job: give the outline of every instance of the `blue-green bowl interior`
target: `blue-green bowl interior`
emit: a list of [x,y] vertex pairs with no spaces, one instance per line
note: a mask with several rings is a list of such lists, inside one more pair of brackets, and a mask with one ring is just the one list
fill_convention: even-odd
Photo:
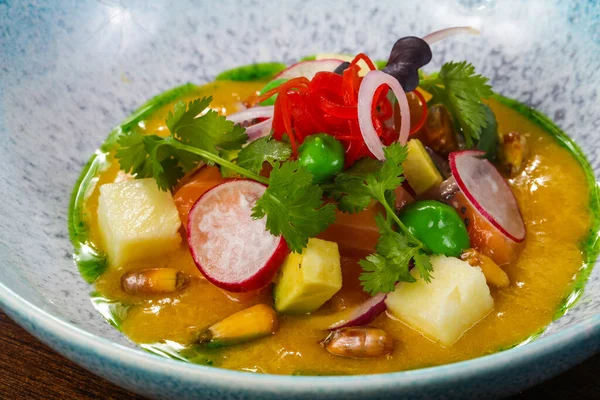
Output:
[[[488,77],[497,93],[516,99],[545,113],[577,142],[589,160],[597,178],[600,174],[600,4],[594,1],[424,0],[335,1],[303,0],[270,2],[253,0],[208,2],[123,0],[86,0],[66,2],[0,0],[0,194],[0,304],[10,315],[48,343],[86,367],[136,391],[160,397],[174,392],[183,397],[203,388],[219,395],[278,396],[286,386],[290,396],[317,395],[325,397],[338,393],[386,396],[395,393],[418,394],[430,387],[450,396],[470,391],[468,383],[451,393],[447,390],[466,376],[477,377],[478,371],[501,371],[504,379],[514,378],[510,370],[518,371],[518,361],[560,355],[555,366],[534,371],[523,369],[525,377],[508,389],[499,384],[483,386],[495,394],[532,384],[597,351],[600,340],[600,269],[594,269],[577,304],[553,324],[536,342],[495,356],[428,370],[425,376],[414,372],[383,375],[373,379],[341,378],[260,377],[163,360],[137,349],[101,318],[88,299],[91,287],[82,280],[73,262],[67,229],[67,213],[71,191],[84,165],[109,132],[147,99],[178,84],[209,82],[224,69],[260,61],[279,61],[290,63],[305,55],[323,52],[366,53],[377,59],[385,59],[397,37],[424,34],[448,26],[471,25],[481,29],[481,36],[458,36],[434,45],[434,60],[427,70],[434,70],[447,60],[467,60]],[[148,384],[150,378],[163,381],[163,388]],[[557,203],[556,218],[568,218]]]

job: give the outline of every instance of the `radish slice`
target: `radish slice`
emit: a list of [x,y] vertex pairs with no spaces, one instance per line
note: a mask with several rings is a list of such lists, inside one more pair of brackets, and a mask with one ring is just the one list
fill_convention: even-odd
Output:
[[359,126],[364,140],[370,152],[379,160],[383,161],[385,158],[383,151],[384,146],[378,136],[372,121],[372,108],[375,93],[380,86],[387,85],[391,88],[398,101],[402,122],[398,141],[402,144],[406,144],[410,128],[410,114],[408,102],[406,94],[397,79],[381,71],[374,70],[367,73],[360,85],[358,97],[358,110]]
[[255,106],[236,113],[226,116],[227,120],[234,122],[236,124],[241,124],[247,121],[259,118],[272,118],[274,114],[274,106]]
[[443,29],[429,34],[423,37],[423,40],[427,42],[430,46],[431,45],[446,38],[454,35],[466,33],[466,34],[479,35],[480,31],[472,27],[468,26],[464,26],[460,27],[455,27]]
[[274,79],[290,79],[298,77],[304,77],[310,80],[319,72],[324,71],[332,72],[344,61],[337,59],[323,59],[321,60],[317,60],[305,61],[294,64],[278,74]]
[[451,153],[449,157],[450,167],[457,184],[468,200],[478,212],[502,233],[514,242],[520,242],[524,240],[526,232],[523,220],[517,203],[513,193],[505,180],[491,162],[483,157],[485,153],[477,150],[469,150],[460,152]]
[[289,251],[283,238],[273,236],[266,229],[266,218],[255,220],[251,217],[253,206],[266,189],[264,185],[251,180],[237,180],[221,184],[207,191],[194,205],[189,213],[187,242],[194,260],[201,273],[212,283],[218,287],[233,292],[243,292],[259,289],[270,283]]
[[273,118],[270,118],[266,120],[258,123],[251,126],[247,127],[245,132],[248,136],[248,141],[251,142],[262,137],[266,136],[270,133],[272,128]]
[[372,321],[386,310],[385,300],[388,294],[380,293],[370,298],[354,309],[350,314],[348,319],[342,320],[328,327],[328,330],[335,330],[341,328],[353,326],[361,326],[366,325]]

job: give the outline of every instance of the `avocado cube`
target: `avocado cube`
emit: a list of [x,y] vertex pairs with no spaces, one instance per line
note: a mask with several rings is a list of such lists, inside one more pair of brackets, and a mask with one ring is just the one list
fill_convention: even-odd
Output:
[[408,150],[408,154],[407,158],[403,164],[404,174],[408,182],[418,196],[442,182],[442,176],[435,165],[424,146],[418,139],[412,139],[407,144]]
[[309,313],[315,311],[342,288],[342,275],[340,263],[340,256],[337,243],[314,238],[310,238],[302,254],[292,253],[287,257],[280,271],[279,278],[274,289],[274,301],[275,309],[280,313]]

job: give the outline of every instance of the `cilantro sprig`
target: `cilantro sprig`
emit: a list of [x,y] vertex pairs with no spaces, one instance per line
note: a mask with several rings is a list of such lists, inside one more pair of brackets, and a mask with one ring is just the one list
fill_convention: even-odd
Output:
[[273,165],[277,162],[282,162],[288,160],[292,154],[291,146],[286,142],[275,140],[270,136],[266,136],[258,139],[249,144],[240,151],[237,157],[237,161],[238,165],[259,174],[262,169],[265,161]]
[[[217,164],[242,176],[269,185],[264,194],[256,203],[253,210],[253,217],[257,219],[266,217],[266,228],[274,235],[284,237],[291,250],[301,253],[310,237],[316,236],[335,220],[335,205],[323,203],[323,190],[313,182],[311,173],[294,161],[286,161],[290,155],[289,145],[266,138],[260,139],[244,147],[248,138],[243,129],[212,110],[207,110],[212,98],[208,97],[192,101],[188,105],[180,101],[167,116],[166,123],[169,132],[169,136],[144,135],[134,130],[123,133],[118,140],[119,147],[115,155],[122,169],[138,178],[154,178],[161,190],[173,190],[184,174],[194,169],[201,161],[211,164]],[[269,179],[258,174],[265,160],[274,167]],[[231,154],[238,151],[237,163],[231,160]]]
[[170,134],[166,137],[155,135],[143,135],[133,129],[125,133],[118,139],[118,147],[115,156],[119,161],[122,170],[135,175],[136,178],[154,177],[159,188],[163,190],[172,190],[183,176],[194,168],[202,161],[212,164],[219,164],[249,178],[267,184],[267,179],[243,168],[221,156],[226,151],[240,149],[247,140],[244,130],[213,110],[209,110],[204,114],[198,117],[210,104],[212,97],[193,100],[187,105],[183,102],[177,102],[173,112],[169,112],[166,121]]
[[365,158],[348,170],[339,174],[334,184],[328,187],[328,193],[338,201],[338,207],[345,212],[358,212],[365,209],[373,199],[382,204],[386,212],[386,218],[378,214],[376,221],[380,234],[375,252],[360,262],[363,272],[360,277],[363,288],[372,295],[381,292],[391,292],[398,281],[414,282],[414,278],[409,272],[411,261],[425,281],[430,282],[432,267],[423,244],[408,230],[395,213],[395,201],[394,190],[404,181],[402,164],[407,158],[407,147],[397,143],[384,148],[386,160],[382,162]]
[[467,147],[472,148],[475,141],[479,140],[482,130],[487,127],[486,108],[481,99],[490,97],[493,93],[486,77],[475,73],[474,66],[466,61],[460,62],[450,62],[443,64],[438,74],[420,81],[419,86],[432,95],[431,103],[440,103],[448,109],[453,117],[454,124],[457,132],[462,130]]
[[306,245],[309,238],[317,235],[335,221],[335,204],[322,205],[323,189],[312,183],[313,177],[311,173],[300,165],[298,161],[290,161],[282,164],[275,164],[271,173],[268,187],[264,194],[257,202],[253,212],[253,217],[257,219],[267,216],[266,225],[268,230],[275,235],[283,235],[289,247],[293,251],[300,252]]

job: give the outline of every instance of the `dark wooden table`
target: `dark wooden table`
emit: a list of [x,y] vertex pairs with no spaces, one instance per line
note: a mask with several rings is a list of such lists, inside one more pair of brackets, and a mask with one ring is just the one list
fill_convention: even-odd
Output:
[[[0,310],[0,398],[13,400],[22,399],[58,399],[62,400],[109,399],[119,400],[124,399],[142,399],[142,398],[97,377],[52,351],[13,322]],[[600,355],[597,355],[578,367],[548,382],[531,389],[513,398],[521,400],[526,399],[600,399]]]

